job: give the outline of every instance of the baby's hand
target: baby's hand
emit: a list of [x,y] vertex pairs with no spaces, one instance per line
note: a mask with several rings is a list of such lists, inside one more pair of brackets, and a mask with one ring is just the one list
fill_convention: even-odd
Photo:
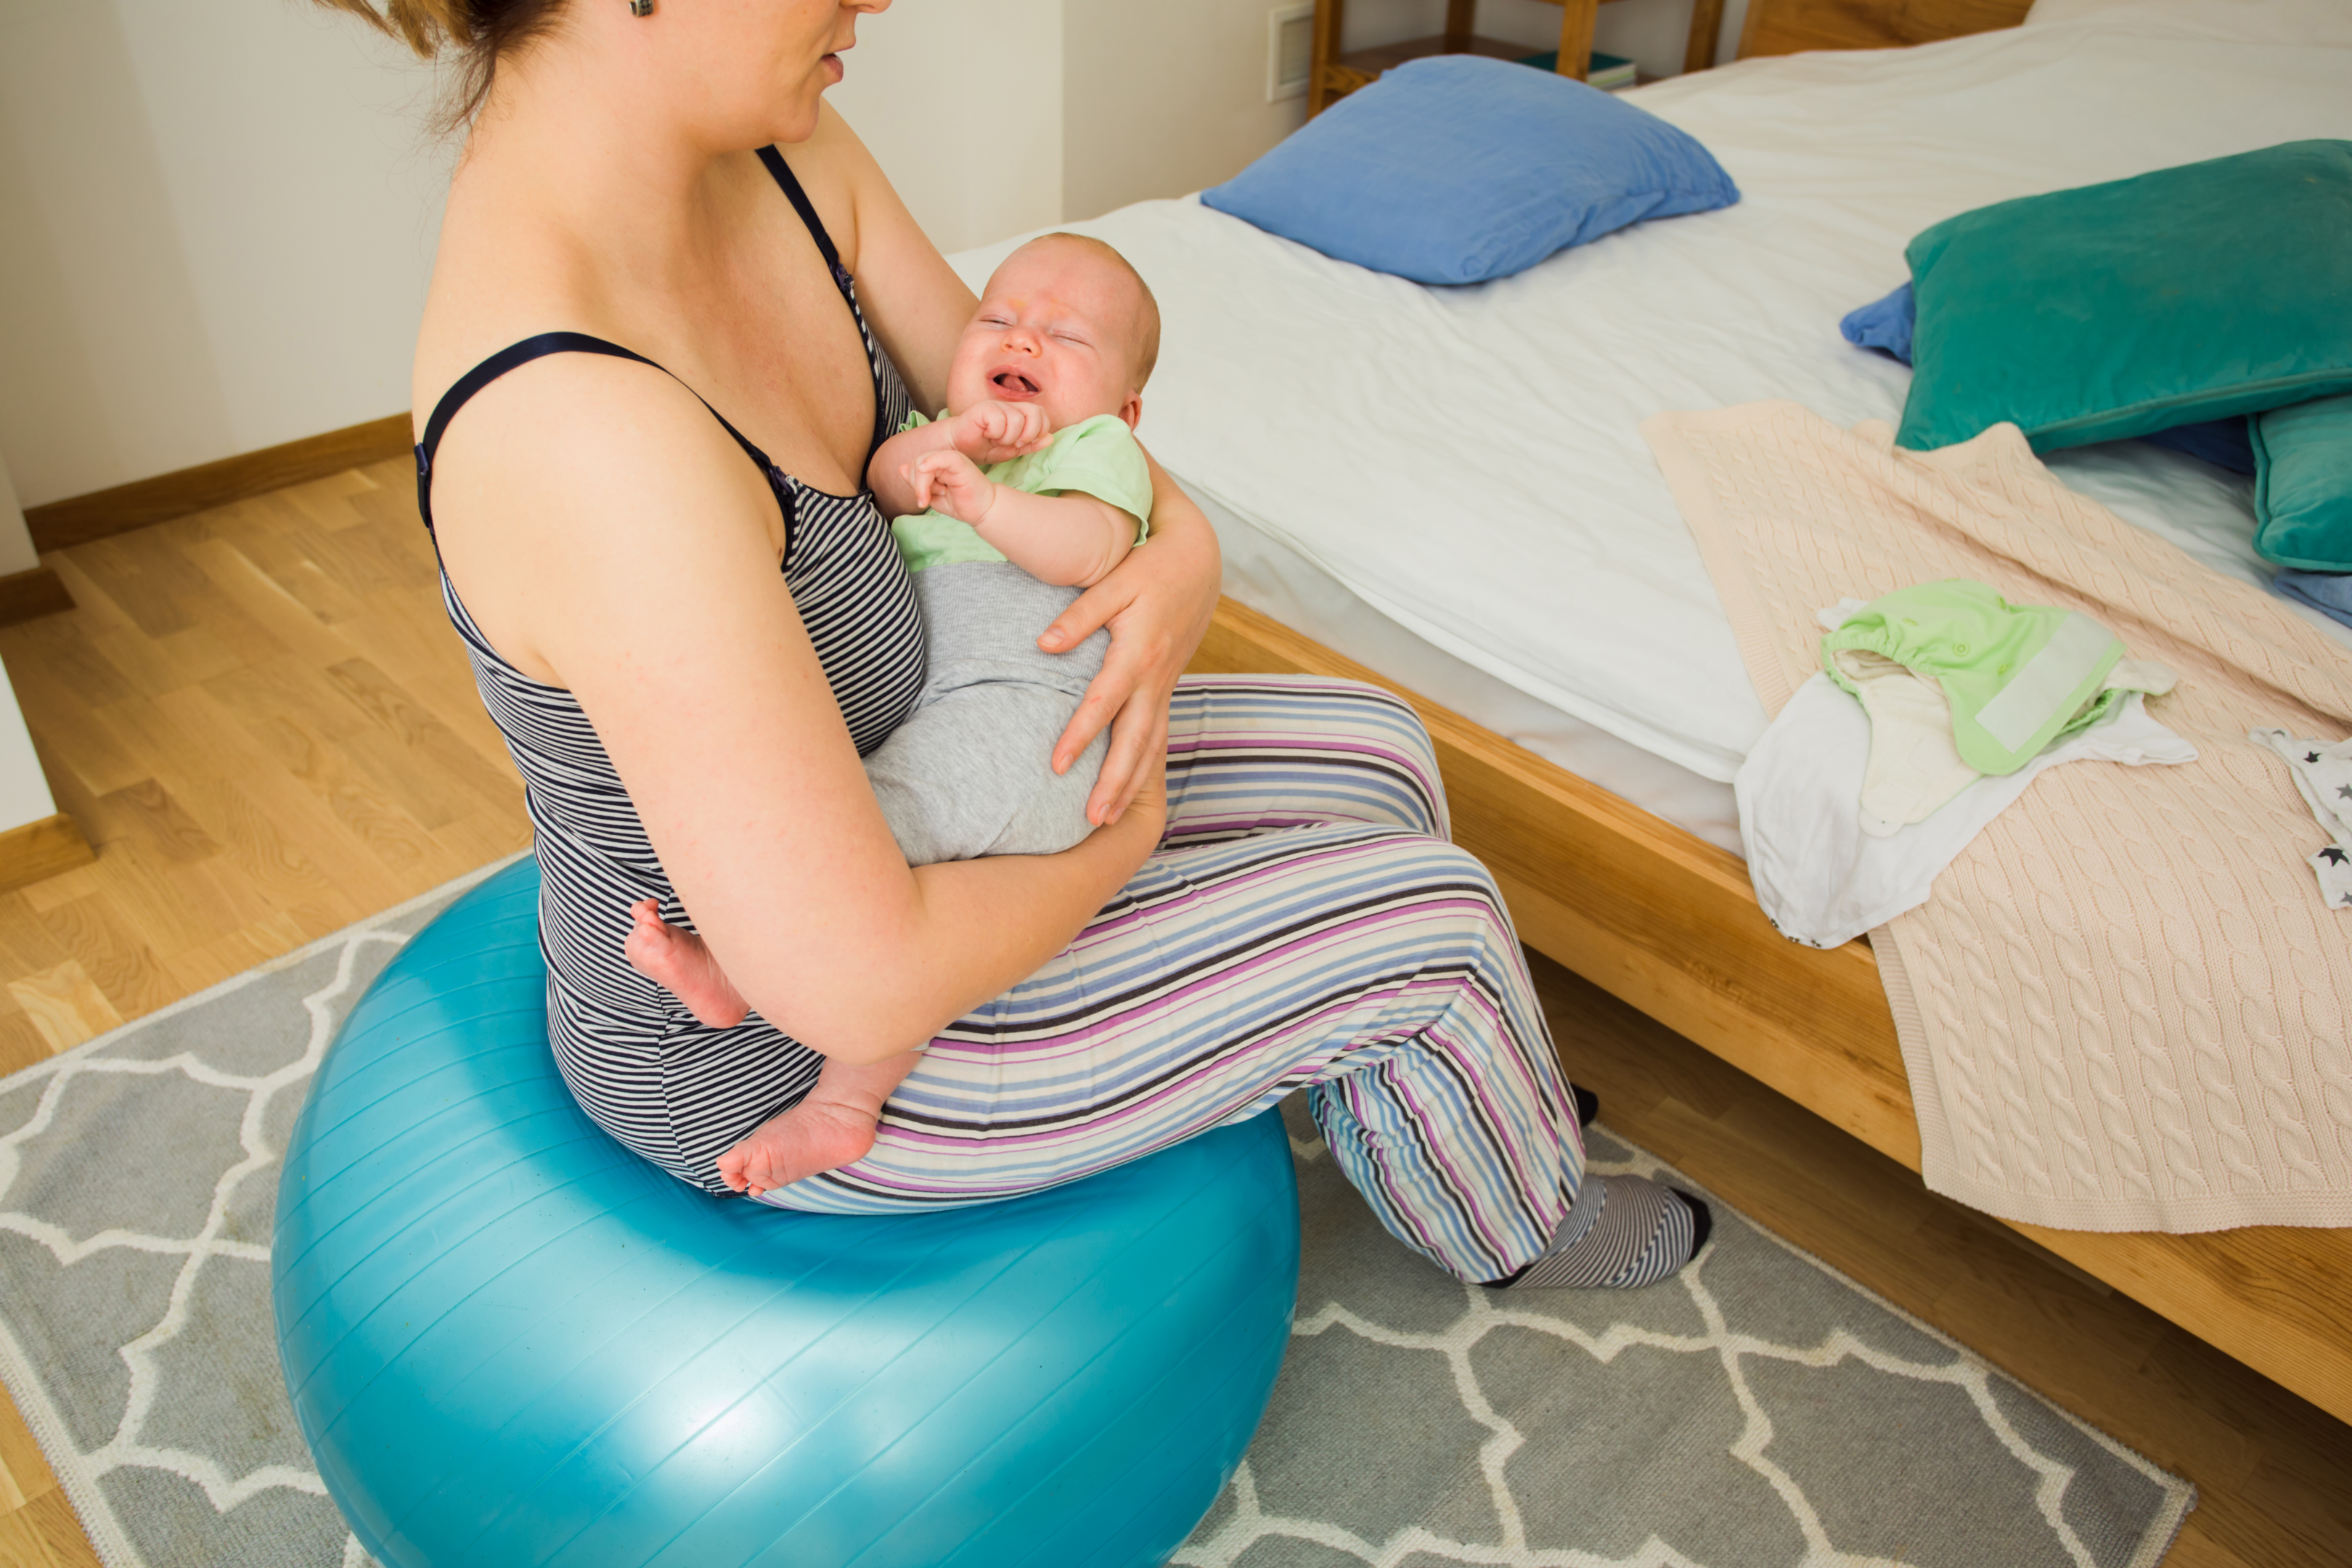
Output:
[[1044,409],[1035,404],[986,400],[974,405],[949,421],[952,447],[976,463],[985,465],[998,463],[1041,449],[1051,441],[1051,426]]
[[906,468],[905,474],[918,509],[936,510],[976,528],[982,521],[992,504],[998,486],[982,474],[972,459],[961,451],[951,448],[928,452]]

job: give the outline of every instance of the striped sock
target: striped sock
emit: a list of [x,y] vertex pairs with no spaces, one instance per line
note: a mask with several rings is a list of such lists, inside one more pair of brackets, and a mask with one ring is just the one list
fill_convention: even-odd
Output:
[[1543,1255],[1504,1283],[1512,1288],[1640,1288],[1670,1277],[1697,1254],[1711,1232],[1711,1212],[1699,1199],[1638,1176],[1589,1174],[1570,1213]]

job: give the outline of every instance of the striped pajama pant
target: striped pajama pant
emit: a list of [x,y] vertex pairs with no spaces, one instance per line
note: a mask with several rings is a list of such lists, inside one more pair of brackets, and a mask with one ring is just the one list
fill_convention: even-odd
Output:
[[1186,678],[1171,702],[1168,826],[1160,847],[1111,904],[1040,972],[943,1031],[887,1105],[873,1149],[864,1159],[768,1194],[763,1201],[796,1210],[867,1215],[1000,1199],[1076,1180],[1257,1112],[1300,1088],[1339,1166],[1392,1234],[1461,1280],[1487,1282],[1513,1273],[1540,1254],[1572,1204],[1584,1173],[1580,1135],[1521,952],[1491,875],[1449,839],[1443,791],[1428,736],[1410,707],[1374,687],[1308,677]]

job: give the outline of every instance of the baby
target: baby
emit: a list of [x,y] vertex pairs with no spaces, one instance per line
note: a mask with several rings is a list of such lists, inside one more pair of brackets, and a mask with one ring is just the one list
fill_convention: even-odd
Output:
[[[1102,663],[1108,638],[1099,631],[1066,654],[1045,655],[1034,640],[1084,589],[1102,580],[1145,535],[1152,496],[1149,466],[1132,433],[1158,348],[1159,311],[1149,288],[1115,248],[1087,237],[1053,233],[1021,246],[997,268],[949,367],[948,410],[934,422],[916,414],[876,451],[866,474],[912,576],[929,648],[927,679],[914,711],[865,763],[891,833],[911,866],[989,855],[1055,853],[1092,831],[1085,810],[1108,745],[1099,733],[1065,775],[1051,772],[1050,752]],[[751,1196],[858,1159],[871,1147],[883,1102],[918,1063],[919,1049],[866,1067],[826,1059],[808,1097],[761,1126],[716,1162],[723,1181]],[[668,988],[702,1024],[723,1028],[741,1022],[749,1008],[698,935],[665,924],[652,899],[635,904],[625,953],[637,972]]]

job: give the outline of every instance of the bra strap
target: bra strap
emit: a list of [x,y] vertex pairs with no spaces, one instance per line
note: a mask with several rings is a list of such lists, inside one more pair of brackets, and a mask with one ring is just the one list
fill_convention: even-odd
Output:
[[778,150],[773,144],[759,149],[758,155],[798,214],[826,262],[837,288],[848,298],[852,286],[852,278],[841,262],[838,251],[805,192]]
[[[429,497],[435,455],[451,419],[472,396],[504,374],[539,358],[563,353],[589,353],[624,359],[671,374],[656,362],[602,338],[574,331],[551,331],[529,337],[491,354],[453,384],[437,403],[415,449],[420,516],[430,532],[433,525]],[[772,488],[779,477],[768,456],[696,393],[695,396],[769,478]],[[784,492],[779,488],[780,503]]]

